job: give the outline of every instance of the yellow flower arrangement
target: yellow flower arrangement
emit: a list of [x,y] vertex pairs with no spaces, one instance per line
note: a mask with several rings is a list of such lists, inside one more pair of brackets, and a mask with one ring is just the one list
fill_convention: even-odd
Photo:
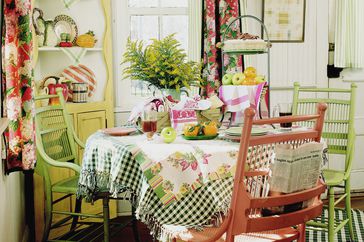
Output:
[[124,54],[122,64],[130,64],[123,69],[124,78],[129,78],[133,80],[140,80],[145,81],[158,88],[176,89],[178,91],[183,87],[190,88],[190,86],[194,84],[198,85],[201,80],[201,64],[193,61],[186,61],[187,56],[184,50],[180,48],[180,44],[174,37],[174,33],[161,40],[153,39],[151,45],[144,47],[143,41],[131,41],[129,37],[127,44],[127,50]]

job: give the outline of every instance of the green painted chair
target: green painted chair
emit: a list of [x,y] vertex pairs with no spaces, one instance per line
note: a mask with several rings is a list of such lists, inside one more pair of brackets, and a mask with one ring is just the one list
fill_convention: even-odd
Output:
[[[316,103],[323,102],[328,103],[328,108],[326,113],[324,129],[322,136],[327,144],[328,152],[330,154],[344,156],[345,164],[343,170],[323,169],[323,176],[328,188],[329,210],[329,215],[328,220],[319,222],[310,221],[308,224],[318,229],[323,229],[328,230],[329,238],[329,242],[334,241],[334,235],[340,231],[346,224],[349,228],[351,239],[354,240],[354,236],[351,209],[350,182],[350,176],[352,168],[355,138],[354,121],[356,85],[352,84],[350,89],[318,88],[304,88],[300,87],[299,83],[294,83],[293,114],[310,114],[315,112]],[[335,206],[345,198],[345,208],[347,216],[344,220],[335,220]],[[337,187],[344,188],[344,194],[335,200],[335,196],[334,189]],[[312,123],[304,123],[302,125],[308,126]]]
[[[104,241],[109,241],[110,236],[109,207],[109,192],[100,192],[96,198],[103,200],[103,214],[87,214],[81,213],[81,199],[76,199],[74,212],[68,211],[57,211],[53,209],[55,204],[76,194],[78,183],[79,174],[81,170],[80,163],[76,151],[76,145],[84,149],[84,145],[76,135],[68,114],[65,108],[65,103],[62,94],[62,89],[57,89],[57,95],[53,95],[39,96],[34,99],[37,101],[52,98],[59,98],[61,104],[57,105],[36,108],[35,125],[36,125],[37,159],[36,173],[43,177],[45,194],[45,213],[44,211],[45,223],[42,241],[48,241],[49,233],[52,228],[56,228],[62,226],[67,222],[72,220],[69,232],[61,237],[64,240],[71,241],[75,238],[79,238],[83,230],[76,230],[78,224],[82,224],[95,225],[95,223],[87,222],[81,222],[77,219],[81,216],[85,218],[98,218],[103,220],[102,224],[104,233]],[[75,175],[63,180],[53,183],[49,173],[49,167],[55,167],[61,169],[68,169],[74,171]],[[60,214],[66,217],[52,225],[52,214]],[[133,228],[135,240],[139,241],[136,221],[133,218]],[[53,201],[53,193],[65,195]],[[97,239],[103,233],[98,233],[91,238],[85,240]]]

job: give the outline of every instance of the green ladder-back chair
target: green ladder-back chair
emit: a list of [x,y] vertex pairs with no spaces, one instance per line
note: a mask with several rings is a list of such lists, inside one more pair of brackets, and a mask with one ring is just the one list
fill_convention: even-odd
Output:
[[[43,177],[45,193],[45,223],[42,241],[48,241],[49,233],[52,228],[56,228],[61,226],[72,219],[71,227],[69,233],[59,238],[65,238],[68,234],[67,241],[72,241],[73,238],[78,238],[82,230],[77,230],[77,224],[96,224],[84,222],[80,223],[78,220],[79,217],[103,219],[103,224],[98,229],[103,226],[104,236],[104,241],[109,241],[109,231],[110,227],[109,218],[109,192],[100,192],[96,198],[103,199],[103,214],[85,214],[81,213],[81,205],[82,199],[76,199],[75,208],[75,212],[67,211],[54,211],[53,205],[76,194],[78,183],[79,174],[81,169],[76,150],[76,144],[83,149],[84,145],[77,136],[69,119],[69,115],[65,108],[65,103],[62,94],[62,89],[57,88],[57,95],[36,96],[35,100],[40,100],[52,98],[59,98],[61,104],[36,108],[35,125],[36,125],[37,159],[36,173]],[[66,168],[74,171],[75,175],[52,184],[49,172],[49,167]],[[57,222],[52,225],[52,214],[60,214],[67,217]],[[139,241],[136,221],[133,218],[133,229],[135,240]],[[65,195],[59,199],[53,200],[53,193],[60,193]],[[97,235],[93,234],[91,238],[85,240],[92,241],[99,238],[101,233]]]
[[[350,232],[351,239],[354,240],[351,209],[350,182],[350,176],[352,168],[352,161],[354,153],[354,144],[355,140],[354,121],[356,85],[352,84],[350,89],[320,88],[304,88],[300,87],[299,83],[294,83],[293,114],[301,114],[299,115],[314,113],[315,109],[317,103],[324,102],[328,104],[328,108],[326,114],[324,128],[322,136],[326,142],[329,154],[342,155],[345,160],[344,170],[324,169],[323,172],[324,179],[328,187],[329,213],[328,222],[322,223],[310,221],[308,224],[318,228],[328,230],[329,238],[329,242],[334,241],[334,235],[342,229],[347,224]],[[347,218],[340,221],[335,220],[335,206],[345,198],[345,207]],[[339,187],[344,188],[344,195],[335,200],[334,191],[335,187]],[[315,95],[315,97],[308,97],[308,95]],[[310,123],[306,123],[302,125],[310,125]]]

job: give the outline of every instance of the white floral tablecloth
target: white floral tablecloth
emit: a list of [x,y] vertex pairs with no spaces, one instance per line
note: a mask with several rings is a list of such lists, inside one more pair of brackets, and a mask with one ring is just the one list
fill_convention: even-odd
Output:
[[[173,144],[164,144],[159,136],[155,136],[155,140],[147,141],[145,136],[140,135],[119,137],[111,136],[98,132],[89,137],[86,143],[78,187],[77,196],[92,201],[99,191],[109,190],[110,194],[115,197],[121,194],[130,195],[131,201],[136,210],[136,217],[146,224],[155,238],[161,241],[169,241],[176,236],[164,226],[169,224],[198,229],[210,225],[228,211],[232,194],[233,180],[232,174],[235,161],[234,157],[237,152],[239,144],[217,139],[209,141],[187,141],[179,137]],[[158,188],[169,191],[177,197],[169,203],[164,203],[150,184],[145,174],[149,173],[152,178],[151,167],[159,167],[158,162],[167,167],[157,174],[165,175],[168,168],[176,176],[172,177],[168,174],[164,176],[172,184],[164,183],[165,188]],[[191,187],[197,176],[202,184],[199,189]],[[148,167],[144,160],[154,160]],[[137,161],[137,156],[148,157]],[[224,176],[228,177],[223,179],[216,179]],[[185,182],[189,186],[182,186]],[[176,167],[172,166],[177,163]]]
[[[153,190],[165,206],[179,200],[187,194],[199,188],[203,185],[215,180],[230,177],[235,174],[235,166],[239,147],[237,143],[232,143],[220,140],[188,141],[179,136],[173,143],[169,144],[164,143],[159,135],[153,141],[147,141],[143,135],[141,140],[134,141],[134,146],[130,149],[135,159],[140,165],[143,172]],[[124,142],[128,138],[120,138]]]

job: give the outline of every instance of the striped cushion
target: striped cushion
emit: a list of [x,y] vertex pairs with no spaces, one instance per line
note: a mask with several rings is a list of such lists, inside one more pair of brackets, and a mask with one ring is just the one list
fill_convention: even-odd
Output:
[[[61,72],[61,76],[62,76],[71,81],[72,81],[72,83],[76,82],[77,83],[87,83],[88,85],[88,91],[89,89],[88,96],[90,97],[94,94],[96,87],[97,84],[95,74],[89,68],[84,65],[80,64],[76,65],[72,65],[63,70],[62,74]],[[72,88],[69,88],[69,100],[72,100]]]

